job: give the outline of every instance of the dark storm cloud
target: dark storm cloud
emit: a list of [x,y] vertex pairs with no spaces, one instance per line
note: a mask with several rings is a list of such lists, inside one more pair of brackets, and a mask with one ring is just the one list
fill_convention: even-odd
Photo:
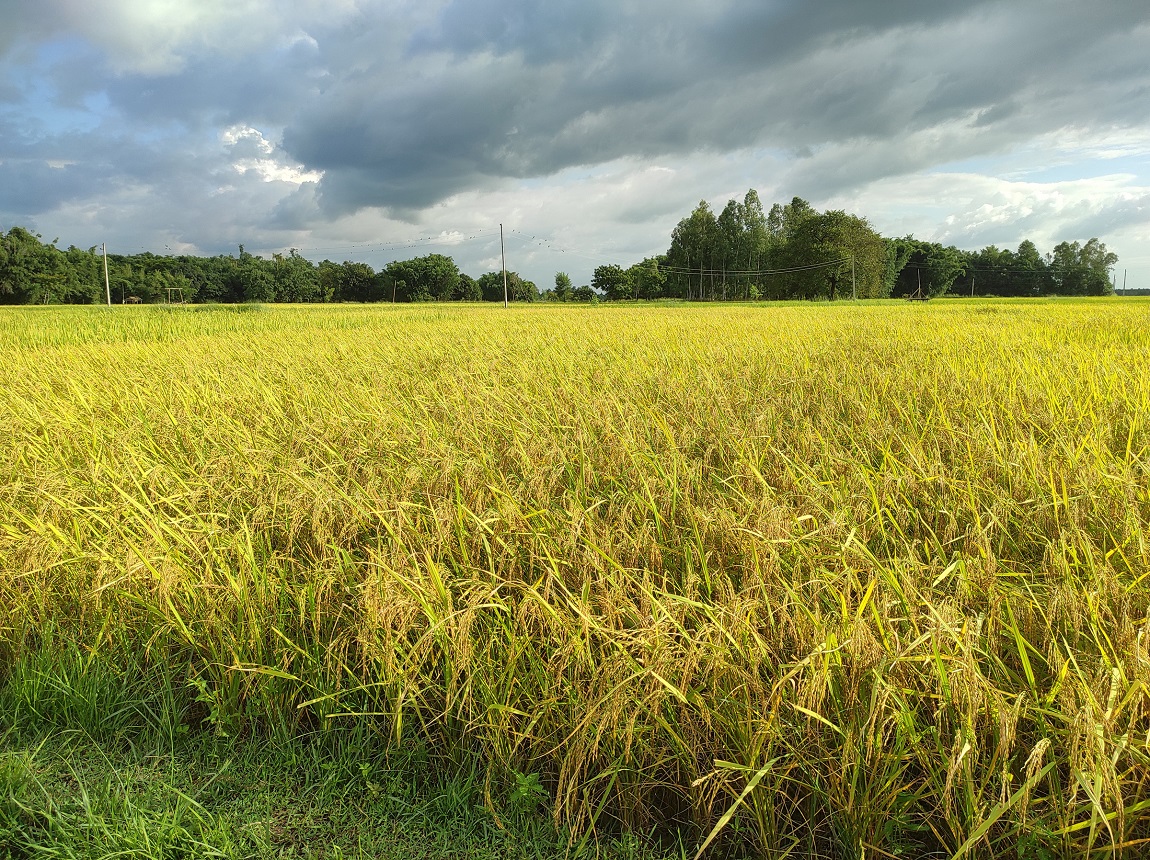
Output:
[[51,12],[38,3],[28,3],[21,0],[0,0],[0,57],[18,47],[22,40],[28,40],[51,30]]
[[[614,3],[536,2],[511,4],[494,0],[454,0],[443,7],[435,24],[415,30],[398,51],[363,54],[346,70],[335,63],[342,34],[330,32],[320,46],[328,62],[324,92],[308,98],[284,131],[285,148],[308,167],[325,170],[319,198],[331,213],[378,205],[400,211],[422,208],[457,192],[486,187],[501,179],[548,175],[568,167],[597,164],[621,157],[652,157],[765,145],[798,149],[864,141],[895,141],[883,158],[873,158],[866,179],[974,153],[1074,122],[1144,120],[1131,105],[1149,82],[1144,59],[1120,66],[1108,63],[1095,90],[1090,85],[1101,51],[1133,52],[1132,30],[1148,21],[1145,4],[845,2]],[[896,138],[958,120],[994,133],[957,135],[923,152],[905,151]],[[846,181],[851,155],[840,164],[820,164],[828,191]]]
[[[139,187],[166,201],[201,201],[205,213],[222,189],[244,186],[244,217],[256,229],[301,229],[373,206],[410,220],[449,197],[611,162],[693,158],[761,150],[779,153],[780,174],[750,181],[786,183],[788,191],[819,200],[891,176],[999,153],[1064,127],[1139,127],[1145,124],[1150,75],[1145,53],[1150,15],[1144,0],[1085,4],[1046,0],[929,2],[918,0],[630,0],[453,0],[415,4],[387,0],[344,0],[327,5],[296,0],[289,14],[259,0],[248,2],[250,41],[226,32],[203,38],[207,0],[177,37],[158,32],[157,55],[147,54],[148,39],[114,27],[81,32],[75,22],[91,20],[76,0],[45,0],[0,36],[0,212],[39,212],[93,194],[93,186]],[[255,172],[239,176],[236,168],[266,155],[253,139],[225,141],[232,126],[259,128],[281,162],[324,172],[322,180],[272,194]],[[119,23],[147,5],[140,32],[150,36],[163,11],[186,9],[172,0],[99,0]],[[629,224],[683,205],[670,194],[655,205],[633,200],[619,217]]]
[[6,222],[21,223],[69,201],[85,198],[97,192],[100,187],[99,179],[83,168],[73,164],[55,167],[43,162],[30,163],[15,161],[0,162],[0,188],[4,189],[0,201],[0,214]]
[[231,58],[201,57],[190,60],[180,74],[159,76],[127,75],[112,77],[102,85],[112,106],[134,122],[151,123],[173,122],[208,125],[229,125],[237,123],[281,125],[297,112],[302,101],[317,99],[327,76],[314,45],[303,40],[287,45],[258,53]]
[[[591,62],[602,45],[603,37],[609,33],[613,20],[626,13],[618,3],[571,1],[507,3],[496,0],[453,0],[443,8],[435,25],[417,30],[407,44],[411,54],[416,55],[430,51],[444,51],[454,54],[522,52],[533,65],[580,59]],[[674,14],[674,4],[668,3],[663,9],[664,14]],[[648,13],[659,13],[653,6]]]

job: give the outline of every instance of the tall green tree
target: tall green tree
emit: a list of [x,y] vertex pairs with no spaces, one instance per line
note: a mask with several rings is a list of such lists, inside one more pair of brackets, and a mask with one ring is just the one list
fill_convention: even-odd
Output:
[[482,301],[483,297],[482,290],[476,281],[468,275],[461,273],[459,277],[459,282],[454,297],[457,301],[473,302]]
[[555,275],[555,283],[553,295],[555,301],[563,302],[567,302],[571,300],[572,284],[570,276],[564,272],[557,272]]
[[247,302],[275,302],[275,281],[273,272],[268,262],[245,251],[244,246],[240,244],[240,252],[235,269],[236,292],[240,301]]
[[344,301],[365,302],[372,302],[379,301],[384,298],[379,280],[373,268],[366,263],[351,261],[345,261],[339,268],[338,273],[339,293]]
[[782,245],[793,238],[800,226],[808,220],[817,216],[818,212],[810,203],[801,197],[795,196],[790,203],[784,205],[777,203],[773,205],[767,218],[767,230],[776,245]]
[[633,285],[627,271],[618,265],[612,264],[599,265],[594,269],[591,286],[595,290],[601,293],[609,300],[629,299],[634,298]]
[[1016,291],[1020,293],[1031,292],[1035,294],[1044,294],[1054,292],[1055,286],[1049,266],[1032,241],[1024,240],[1020,244],[1014,256],[1014,260],[1017,270],[1014,274],[1016,281],[1023,282],[1016,285]]
[[719,297],[725,301],[728,297],[728,289],[732,294],[740,292],[740,281],[739,272],[744,242],[745,216],[743,204],[731,198],[716,219],[717,233],[716,237],[718,244],[717,255],[721,261],[720,266],[721,270],[720,281],[721,293]]
[[324,297],[324,301],[333,302],[341,302],[346,300],[341,293],[342,274],[341,267],[338,263],[325,259],[318,264],[316,271],[319,293]]
[[1062,295],[1105,295],[1112,292],[1110,271],[1118,260],[1117,255],[1111,252],[1096,238],[1092,238],[1084,245],[1074,242],[1060,242],[1052,251],[1049,267],[1056,290]]
[[[764,269],[770,254],[770,237],[767,225],[767,220],[757,191],[752,188],[747,191],[744,197],[742,211],[744,222],[743,239],[738,264],[750,272],[758,272]],[[761,276],[753,274],[746,279],[742,299],[758,299],[761,295]]]
[[884,240],[887,252],[886,266],[883,277],[883,295],[889,296],[897,293],[897,284],[906,265],[917,248],[918,243],[912,236]]
[[662,298],[665,294],[667,276],[660,266],[659,258],[649,257],[627,269],[625,273],[632,297],[638,299],[653,299]]
[[805,299],[824,298],[829,299],[848,298],[855,294],[860,298],[874,298],[883,296],[884,278],[887,267],[887,247],[882,238],[865,219],[834,209],[819,215],[804,214],[783,246],[782,260],[788,268],[797,270],[786,275],[797,296]]
[[[509,271],[507,275],[507,295],[509,301],[532,302],[539,300],[539,294],[535,284],[521,277],[517,272]],[[494,302],[502,302],[504,298],[504,282],[502,272],[490,272],[478,277],[477,282],[482,292],[483,300]]]
[[288,255],[274,254],[272,261],[273,276],[277,300],[283,302],[307,303],[324,300],[316,268],[311,262],[300,256],[296,249],[291,249]]
[[51,244],[42,244],[39,236],[19,227],[13,227],[0,240],[0,302],[17,304],[30,303],[57,303],[64,300],[66,289],[66,274],[59,258],[60,252]]
[[893,294],[899,296],[913,295],[921,288],[923,294],[929,297],[941,295],[951,290],[959,277],[964,274],[967,267],[967,257],[955,247],[917,240],[909,237],[898,241],[910,253],[898,279]]
[[713,271],[719,251],[719,229],[716,217],[706,201],[702,200],[688,218],[681,220],[672,232],[671,246],[667,254],[669,272],[673,273],[673,289],[675,295],[688,299],[701,299],[708,296],[708,285],[713,286],[714,278]]
[[459,290],[460,273],[452,257],[437,254],[431,254],[408,260],[391,262],[384,271],[398,283],[402,282],[405,286],[405,290],[397,291],[399,300],[404,301],[449,301],[455,299]]

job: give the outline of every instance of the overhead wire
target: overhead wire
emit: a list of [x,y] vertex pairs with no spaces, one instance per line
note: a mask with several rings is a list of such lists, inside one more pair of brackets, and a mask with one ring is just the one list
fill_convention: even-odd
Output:
[[568,254],[590,260],[594,262],[626,266],[632,263],[606,258],[603,254],[588,254],[573,249],[556,246],[556,240],[550,237],[540,238],[515,229],[509,229],[507,232],[510,237],[517,238],[543,248],[563,254]]
[[[1041,274],[1045,271],[1054,271],[1053,267],[1049,267],[1045,270],[1039,269],[1007,268],[980,268],[964,267],[964,272],[968,273],[971,272],[993,274],[1017,273],[1022,274]],[[925,264],[917,263],[908,263],[903,266],[903,269],[930,269],[931,267]]]
[[[705,275],[757,275],[755,276],[792,273],[817,269],[850,262],[850,256],[807,265],[765,270],[736,270],[732,269],[696,268],[663,265],[659,265],[659,271],[676,274]],[[568,249],[554,247],[550,242],[555,240],[549,239],[538,240],[536,236],[531,236],[513,229],[508,232],[542,247],[562,253],[570,253],[596,262],[627,266],[633,264],[606,259],[601,255],[591,255]]]
[[498,237],[498,228],[474,231],[466,235],[460,233],[422,237],[386,242],[376,241],[336,246],[291,246],[295,250],[301,252],[320,252],[365,253],[374,252],[404,250],[412,248],[440,245],[457,245],[476,240]]
[[[451,233],[417,237],[389,242],[373,241],[336,246],[293,246],[289,249],[297,252],[359,254],[399,251],[430,246],[456,246],[479,240],[494,239],[500,232],[498,228],[471,231],[467,234]],[[700,276],[753,276],[757,277],[805,272],[848,263],[852,259],[848,256],[810,264],[770,269],[729,269],[709,267],[698,268],[675,265],[661,265],[658,270],[669,274]],[[582,258],[596,263],[628,267],[634,264],[600,253],[590,253],[563,246],[553,237],[527,233],[516,228],[505,229],[506,237],[553,252]],[[1010,273],[1038,273],[1033,269],[978,269],[966,268],[966,272],[1003,274]],[[902,268],[911,269],[929,268],[919,263],[908,263]]]
[[799,266],[775,269],[758,270],[715,269],[666,266],[660,266],[658,271],[697,275],[701,274],[708,275],[754,275],[758,276],[790,273],[813,270],[851,262],[850,256],[837,259]]

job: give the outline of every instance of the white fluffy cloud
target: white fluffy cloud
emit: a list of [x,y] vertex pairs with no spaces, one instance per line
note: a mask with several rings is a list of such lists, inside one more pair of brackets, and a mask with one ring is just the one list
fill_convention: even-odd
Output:
[[284,182],[295,186],[317,182],[323,177],[321,172],[307,170],[301,165],[285,159],[277,146],[260,131],[250,126],[234,125],[221,132],[221,141],[232,151],[232,165],[235,171],[241,175],[251,172],[268,182]]

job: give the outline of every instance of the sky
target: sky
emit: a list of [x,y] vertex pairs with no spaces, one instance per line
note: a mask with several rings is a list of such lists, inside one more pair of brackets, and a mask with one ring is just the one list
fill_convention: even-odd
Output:
[[705,198],[715,210],[754,187],[767,207],[799,195],[818,207],[864,215],[883,236],[909,235],[969,249],[1033,241],[1043,253],[1059,242],[1099,238],[1118,254],[1117,285],[1150,289],[1150,8],[1146,0],[707,0],[0,0],[0,230],[22,225],[65,247],[100,245],[121,253],[274,253],[297,247],[306,258],[383,264],[428,253],[449,254],[471,276],[500,268],[499,224],[503,225],[508,268],[548,288],[559,270],[586,284],[596,264],[629,264],[667,249],[674,225]]

